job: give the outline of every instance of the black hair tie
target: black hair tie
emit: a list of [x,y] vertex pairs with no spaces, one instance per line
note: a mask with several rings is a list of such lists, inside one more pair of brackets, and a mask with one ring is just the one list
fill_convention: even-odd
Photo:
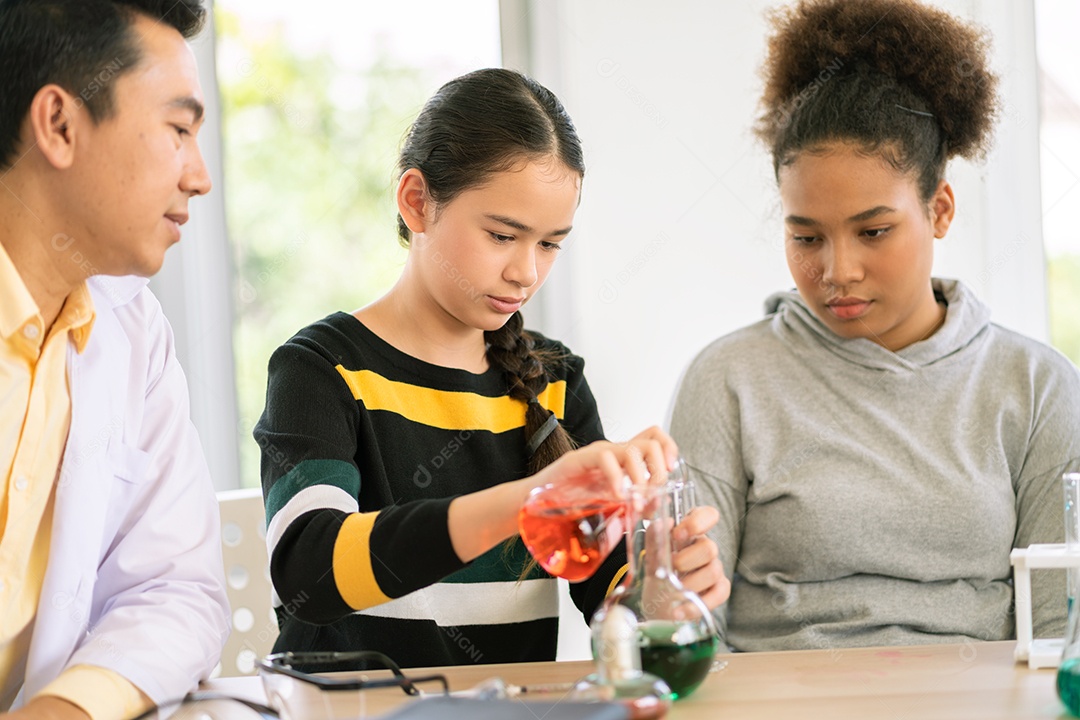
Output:
[[528,441],[526,448],[528,457],[532,457],[536,451],[558,426],[558,419],[555,413],[551,412],[547,419],[540,428],[536,430]]

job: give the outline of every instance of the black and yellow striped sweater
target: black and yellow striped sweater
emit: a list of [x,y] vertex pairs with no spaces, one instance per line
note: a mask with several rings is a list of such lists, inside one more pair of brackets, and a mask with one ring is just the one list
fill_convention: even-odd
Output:
[[[380,650],[405,667],[546,660],[555,657],[558,622],[557,581],[538,567],[519,583],[528,556],[520,541],[497,547],[470,563],[462,563],[452,548],[447,527],[447,509],[452,498],[526,476],[524,404],[507,396],[507,380],[498,369],[479,374],[432,365],[400,352],[376,336],[350,314],[336,313],[302,330],[275,352],[270,361],[266,408],[253,433],[262,450],[262,480],[268,525],[267,540],[280,634],[274,651]],[[583,445],[603,437],[595,402],[583,374],[583,361],[558,343],[538,336],[538,345],[566,355],[538,400],[557,415],[576,442]],[[626,556],[616,551],[591,580],[571,586],[571,596],[588,619],[599,605]]]

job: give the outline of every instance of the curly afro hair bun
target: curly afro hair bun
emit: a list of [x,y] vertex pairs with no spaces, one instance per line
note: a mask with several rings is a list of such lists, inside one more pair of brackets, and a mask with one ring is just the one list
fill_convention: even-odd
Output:
[[900,170],[917,172],[923,192],[928,198],[944,173],[945,162],[954,155],[970,158],[982,155],[988,148],[998,111],[997,78],[988,68],[989,39],[985,32],[941,10],[910,0],[801,0],[794,6],[775,10],[770,17],[773,29],[763,70],[765,84],[756,131],[772,150],[776,170],[793,160],[795,153],[834,141],[851,142],[881,154]]

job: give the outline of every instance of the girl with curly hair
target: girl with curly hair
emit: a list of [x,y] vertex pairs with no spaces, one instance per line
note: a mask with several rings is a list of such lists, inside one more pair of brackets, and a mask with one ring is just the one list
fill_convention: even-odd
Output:
[[[1060,475],[1080,460],[1080,373],[1056,350],[991,323],[989,310],[961,282],[931,276],[935,240],[946,236],[958,205],[944,171],[950,158],[984,155],[997,110],[996,79],[988,67],[988,40],[979,30],[944,12],[910,0],[807,0],[775,13],[764,71],[765,87],[757,132],[771,152],[783,212],[786,257],[797,291],[775,294],[766,301],[767,318],[709,344],[692,363],[677,394],[671,429],[707,498],[722,511],[715,537],[733,584],[724,619],[727,643],[740,651],[993,640],[1014,637],[1010,549],[1063,540]],[[1032,600],[1036,636],[1063,634],[1067,599],[1058,576],[1036,577]]]

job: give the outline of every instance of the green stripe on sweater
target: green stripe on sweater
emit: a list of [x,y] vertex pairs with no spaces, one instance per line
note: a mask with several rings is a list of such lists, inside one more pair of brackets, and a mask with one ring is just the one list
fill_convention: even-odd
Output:
[[319,485],[327,485],[337,487],[352,497],[358,497],[360,485],[360,477],[356,468],[349,463],[338,460],[304,460],[286,474],[275,481],[266,496],[265,500],[267,524],[288,503],[291,498],[307,488]]
[[[474,560],[468,566],[442,579],[443,583],[469,583],[517,581],[522,571],[532,559],[519,537],[515,538],[512,546],[507,550],[506,543],[501,543]],[[539,579],[551,577],[538,564],[534,564],[528,575],[524,579]]]

